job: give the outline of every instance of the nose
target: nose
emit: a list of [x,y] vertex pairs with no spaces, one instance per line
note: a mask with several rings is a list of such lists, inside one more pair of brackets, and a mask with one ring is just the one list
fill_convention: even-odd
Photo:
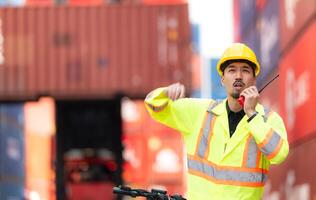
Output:
[[237,70],[235,75],[237,76],[234,78],[238,79],[242,79],[242,70]]

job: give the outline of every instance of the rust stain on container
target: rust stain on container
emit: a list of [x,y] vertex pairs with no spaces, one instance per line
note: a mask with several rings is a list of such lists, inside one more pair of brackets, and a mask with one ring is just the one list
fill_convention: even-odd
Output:
[[142,98],[152,89],[178,81],[184,83],[190,92],[191,84],[190,55],[190,33],[187,4],[165,6],[127,5],[79,6],[65,6],[55,7],[51,6],[15,8],[1,8],[0,13],[0,19],[1,23],[0,34],[3,39],[0,48],[0,100],[37,98],[42,95],[48,95],[58,98],[109,98],[121,93],[131,97]]

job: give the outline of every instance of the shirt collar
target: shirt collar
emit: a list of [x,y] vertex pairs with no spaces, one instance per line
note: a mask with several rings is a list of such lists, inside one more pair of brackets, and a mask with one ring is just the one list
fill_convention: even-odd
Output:
[[228,101],[226,101],[226,108],[228,115],[233,114],[231,113],[244,115],[245,113],[243,109],[238,112],[235,112],[230,109],[228,103]]

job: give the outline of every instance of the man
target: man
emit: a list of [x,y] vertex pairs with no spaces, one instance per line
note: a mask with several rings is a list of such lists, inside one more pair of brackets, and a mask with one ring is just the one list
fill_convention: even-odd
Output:
[[[256,85],[256,78],[260,72],[260,66],[254,53],[249,47],[240,43],[233,43],[224,53],[217,65],[217,71],[221,77],[221,81],[226,90],[227,98],[221,101],[217,101],[210,99],[200,99],[184,98],[185,92],[184,85],[177,83],[163,88],[159,88],[150,93],[144,101],[151,116],[160,122],[181,132],[185,141],[187,152],[188,178],[188,200],[229,200],[233,199],[252,200],[262,199],[264,182],[266,182],[270,164],[280,164],[286,157],[289,150],[285,126],[282,119],[277,113],[266,108],[258,103],[259,95]],[[237,101],[241,94],[245,99],[243,107]]]

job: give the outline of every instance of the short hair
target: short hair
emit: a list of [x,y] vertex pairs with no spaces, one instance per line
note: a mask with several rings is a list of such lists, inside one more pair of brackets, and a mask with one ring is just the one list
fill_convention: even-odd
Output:
[[253,70],[253,74],[255,77],[255,69],[257,68],[256,64],[248,60],[244,59],[231,59],[233,60],[228,60],[221,64],[220,68],[224,75],[224,72],[225,68],[231,64],[236,62],[240,62],[247,63]]

